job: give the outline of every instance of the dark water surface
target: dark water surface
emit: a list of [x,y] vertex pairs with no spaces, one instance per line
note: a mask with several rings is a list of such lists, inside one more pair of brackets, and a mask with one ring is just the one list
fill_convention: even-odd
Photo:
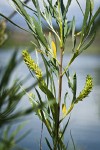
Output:
[[[87,74],[91,74],[94,80],[94,86],[93,90],[89,96],[84,101],[77,104],[73,110],[71,116],[71,118],[69,126],[65,136],[65,143],[66,141],[66,144],[69,139],[70,146],[69,150],[73,149],[69,131],[71,130],[76,147],[80,150],[100,150],[100,56],[88,56],[80,55],[75,61],[72,65],[70,69],[71,74],[72,73],[77,72],[78,81],[78,85],[77,94],[81,91],[84,86],[85,79]],[[39,144],[41,129],[41,123],[35,114],[31,114],[31,115],[25,118],[25,120],[29,122],[22,132],[19,134],[22,134],[29,129],[31,129],[32,130],[30,134],[21,142],[20,143],[21,146],[26,148],[29,150],[39,150]],[[19,77],[22,79],[29,73],[27,68],[23,62],[22,62],[20,66],[16,69],[12,77],[11,82],[16,78]],[[10,57],[12,52],[7,51],[7,52],[4,51],[0,51],[0,66],[5,65],[8,61]],[[30,105],[29,101],[27,96],[26,95],[20,103],[18,109],[22,109]],[[48,149],[45,142],[45,137],[49,136],[48,137],[50,141],[51,140],[46,129],[44,126],[42,143],[43,147],[43,150],[48,150]],[[67,85],[64,78],[63,81],[63,95],[67,89]],[[64,65],[66,66],[67,63],[70,57],[71,56],[66,56],[68,57],[64,57]],[[30,81],[24,86],[28,85],[34,81],[31,77]],[[63,125],[66,121],[62,124],[62,128],[64,126]],[[15,128],[15,124],[13,128]]]

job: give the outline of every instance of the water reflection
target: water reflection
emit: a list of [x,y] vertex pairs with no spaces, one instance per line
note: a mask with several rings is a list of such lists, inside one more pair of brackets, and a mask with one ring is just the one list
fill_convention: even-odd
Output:
[[[93,76],[94,80],[94,87],[92,93],[82,102],[75,106],[71,116],[71,122],[70,120],[69,130],[71,129],[72,130],[72,134],[75,141],[77,147],[82,150],[99,150],[100,146],[100,91],[100,78],[99,80],[100,74],[100,68],[99,63],[100,57],[98,56],[80,56],[71,67],[70,72],[72,72],[76,71],[77,72],[78,80],[78,93],[81,91],[84,86],[85,78],[87,74],[91,74]],[[26,148],[37,150],[39,149],[39,143],[41,128],[41,123],[38,119],[33,113],[29,118],[26,118],[26,120],[30,120],[29,124],[26,126],[25,130],[27,130],[31,127],[32,131],[30,135],[19,144],[22,145]],[[13,75],[12,80],[17,77],[24,77],[28,72],[28,70],[26,66],[25,66],[23,62],[16,70]],[[0,67],[2,63],[3,65],[7,63],[11,55],[11,52],[5,52],[1,51],[0,54]],[[44,138],[49,135],[47,131],[44,126],[42,145],[43,143],[43,150],[47,150],[46,144]],[[19,107],[22,108],[22,106],[25,107],[30,105],[27,99],[29,98],[24,98],[24,100],[20,103]],[[66,63],[69,58],[69,56],[68,56],[64,58],[64,63],[66,66]],[[69,135],[68,131],[65,139],[70,139],[70,135]],[[29,84],[34,81],[31,79],[28,84]],[[67,88],[66,84],[63,86]],[[63,93],[65,92],[63,89]],[[21,134],[24,132],[23,130]]]

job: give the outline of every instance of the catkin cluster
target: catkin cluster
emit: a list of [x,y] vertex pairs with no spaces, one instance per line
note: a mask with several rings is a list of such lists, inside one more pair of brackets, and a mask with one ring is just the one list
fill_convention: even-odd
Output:
[[37,78],[37,79],[41,79],[42,77],[42,72],[40,68],[39,67],[31,57],[29,53],[28,54],[27,50],[24,50],[22,53],[24,60],[29,69],[35,73]]
[[86,82],[83,90],[82,90],[77,98],[74,103],[77,103],[78,101],[82,101],[84,98],[88,96],[91,91],[93,87],[93,83],[92,78],[90,75],[87,75],[86,80]]

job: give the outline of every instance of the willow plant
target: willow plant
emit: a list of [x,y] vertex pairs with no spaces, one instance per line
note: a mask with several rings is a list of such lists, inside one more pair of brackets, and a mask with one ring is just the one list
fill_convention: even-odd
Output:
[[[78,96],[77,93],[77,77],[76,72],[71,79],[69,69],[71,65],[78,56],[91,45],[94,40],[96,34],[95,25],[95,21],[100,12],[100,7],[94,14],[93,12],[94,8],[94,4],[93,0],[86,0],[86,6],[84,11],[80,4],[77,0],[76,1],[81,11],[83,18],[82,26],[81,30],[77,33],[75,29],[76,21],[74,15],[72,20],[68,20],[67,15],[69,9],[71,4],[72,0],[65,1],[61,0],[56,0],[55,2],[52,0],[41,0],[41,2],[38,0],[32,0],[33,6],[34,4],[35,9],[31,8],[20,0],[11,0],[11,4],[17,12],[23,16],[30,30],[23,29],[23,28],[13,22],[8,18],[1,14],[0,15],[6,18],[12,23],[18,27],[26,31],[31,33],[35,38],[35,40],[31,42],[34,46],[34,50],[38,53],[39,57],[41,57],[45,67],[46,77],[43,77],[43,70],[39,67],[39,63],[32,59],[32,58],[27,50],[23,50],[22,54],[25,63],[29,69],[32,75],[38,82],[38,88],[34,88],[36,93],[32,93],[29,95],[29,99],[33,107],[37,106],[39,103],[43,103],[44,98],[42,98],[43,94],[45,95],[45,99],[49,102],[49,105],[45,106],[45,108],[36,110],[36,113],[39,118],[45,125],[52,139],[53,144],[51,144],[47,138],[45,138],[49,149],[52,150],[64,150],[68,148],[64,143],[64,134],[66,130],[69,120],[69,118],[62,130],[60,127],[62,122],[68,115],[79,101],[83,101],[87,97],[91,91],[93,87],[93,83],[91,75],[87,75],[85,84],[82,90]],[[72,51],[71,49],[72,56],[64,68],[63,61],[63,56],[66,55],[65,48],[66,39],[72,34]],[[62,80],[64,76],[67,78],[68,87],[71,89],[73,97],[68,108],[67,101],[68,92],[67,91],[63,97],[62,92],[63,84]],[[49,30],[46,35],[43,29],[44,21],[45,21]],[[57,29],[54,28],[53,23],[53,18],[57,24]],[[33,16],[28,13],[27,10],[28,9],[33,12]],[[43,10],[40,6],[42,2]],[[80,38],[79,42],[77,42],[77,38]],[[60,59],[57,54],[58,52],[60,56]],[[58,83],[54,80],[57,79]],[[40,92],[40,91],[42,91],[42,96]]]

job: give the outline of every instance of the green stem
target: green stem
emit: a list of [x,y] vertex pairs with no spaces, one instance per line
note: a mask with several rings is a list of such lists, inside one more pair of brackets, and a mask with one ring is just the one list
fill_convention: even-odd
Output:
[[57,147],[58,150],[59,148],[59,128],[60,114],[60,107],[61,101],[62,87],[62,76],[63,62],[63,53],[64,49],[63,40],[63,28],[62,21],[61,12],[60,1],[58,1],[58,5],[59,17],[59,21],[60,35],[60,56],[59,71],[59,83],[58,87],[59,85],[58,90],[58,108],[57,117],[57,121],[55,127],[56,125],[56,142],[57,146],[54,147],[56,148]]

